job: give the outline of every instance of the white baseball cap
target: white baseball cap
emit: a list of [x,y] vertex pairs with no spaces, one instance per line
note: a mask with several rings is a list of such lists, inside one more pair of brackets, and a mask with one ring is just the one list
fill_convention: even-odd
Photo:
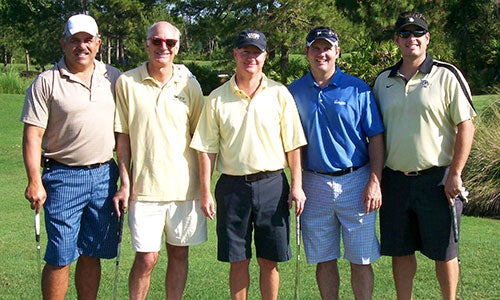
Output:
[[93,36],[98,36],[98,27],[95,20],[91,16],[82,14],[72,15],[67,21],[64,30],[63,37],[69,37],[75,34],[80,32],[84,32],[88,33]]

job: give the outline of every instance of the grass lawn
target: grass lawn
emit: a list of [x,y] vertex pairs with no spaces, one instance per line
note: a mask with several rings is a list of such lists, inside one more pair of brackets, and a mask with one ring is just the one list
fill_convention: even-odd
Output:
[[[19,119],[23,99],[22,95],[0,94],[0,179],[0,299],[35,299],[39,292],[39,275],[37,271],[36,253],[33,224],[33,213],[23,195],[26,181],[21,152],[22,126]],[[500,285],[498,279],[500,272],[500,222],[495,220],[463,216],[462,220],[460,252],[462,274],[459,289],[460,299],[500,299]],[[228,264],[216,261],[216,245],[215,222],[209,221],[209,241],[201,245],[192,247],[190,251],[190,265],[189,276],[185,293],[185,299],[229,299],[228,282]],[[440,295],[432,262],[418,254],[419,267],[415,282],[414,299],[439,299]],[[374,299],[395,299],[395,292],[392,279],[390,258],[383,257],[374,264],[375,280]],[[118,299],[128,299],[127,277],[134,257],[131,247],[129,230],[125,225],[122,246],[119,274]],[[280,264],[281,280],[280,299],[293,299],[295,284],[295,235],[292,233],[291,244],[294,257],[290,262]],[[300,293],[302,299],[319,299],[315,278],[315,267],[306,263],[303,251],[300,263]],[[164,299],[164,276],[166,268],[166,253],[163,249],[152,277],[149,299]],[[115,260],[104,260],[99,299],[112,299]],[[339,263],[341,275],[341,299],[354,299],[350,289],[348,262],[342,259]],[[254,258],[251,265],[251,289],[249,295],[250,300],[260,298],[258,288],[258,269]],[[494,96],[474,97],[478,109]],[[76,292],[71,279],[67,299],[76,299]],[[42,256],[46,238],[42,220]]]

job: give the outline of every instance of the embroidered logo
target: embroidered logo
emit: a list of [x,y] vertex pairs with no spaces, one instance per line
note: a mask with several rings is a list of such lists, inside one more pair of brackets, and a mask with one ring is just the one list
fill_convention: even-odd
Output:
[[258,40],[260,37],[261,36],[257,33],[247,33],[247,38],[252,39]]
[[430,86],[430,84],[427,80],[423,79],[422,81],[421,79],[420,85],[424,88],[426,88]]
[[386,88],[389,88],[393,86],[395,84],[390,84],[386,85]]
[[186,98],[182,96],[176,95],[174,95],[174,99],[175,99],[184,103],[186,103]]

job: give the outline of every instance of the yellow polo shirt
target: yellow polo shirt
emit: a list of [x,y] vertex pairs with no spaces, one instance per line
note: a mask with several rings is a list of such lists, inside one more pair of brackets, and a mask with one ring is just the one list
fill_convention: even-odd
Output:
[[227,82],[215,90],[210,94],[202,112],[199,123],[191,143],[191,147],[202,152],[218,154],[217,161],[217,170],[227,175],[240,175],[251,174],[263,171],[272,171],[287,167],[286,153],[307,144],[295,103],[292,96],[284,85],[269,79],[264,74],[260,87],[252,99],[236,86],[235,75]]
[[425,61],[415,75],[407,82],[397,74],[401,62],[390,68],[385,70],[377,77],[373,90],[381,111],[385,127],[386,157],[386,167],[402,172],[424,170],[434,166],[448,166],[451,162],[457,129],[456,125],[466,120],[472,119],[476,114],[472,106],[470,89],[462,74],[455,67],[450,64],[434,60],[428,55]]
[[120,76],[116,84],[116,102],[115,131],[129,135],[131,144],[132,176],[133,189],[131,199],[142,201],[178,201],[199,199],[199,186],[197,153],[189,145],[203,106],[203,97],[201,87],[195,78],[179,65],[174,65],[173,78],[163,86],[149,75],[145,64],[129,71]]

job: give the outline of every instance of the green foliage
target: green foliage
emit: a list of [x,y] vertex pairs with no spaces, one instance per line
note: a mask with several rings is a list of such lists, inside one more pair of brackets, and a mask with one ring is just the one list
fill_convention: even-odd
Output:
[[328,0],[324,1],[306,0],[273,1],[229,0],[204,1],[200,0],[181,1],[151,0],[117,0],[47,1],[10,0],[0,2],[0,50],[6,65],[12,56],[19,62],[23,62],[25,48],[31,56],[31,62],[43,66],[61,57],[61,53],[58,41],[66,18],[76,12],[88,12],[97,19],[103,39],[103,45],[100,57],[106,62],[125,70],[135,67],[147,59],[144,49],[145,32],[152,23],[161,20],[167,20],[178,26],[182,33],[181,46],[184,52],[183,59],[198,60],[224,60],[234,44],[236,34],[244,28],[255,28],[265,33],[268,38],[268,48],[271,78],[286,83],[290,82],[301,68],[296,62],[290,62],[289,56],[294,53],[303,53],[305,35],[314,26],[327,25],[339,32],[341,48],[346,60],[340,60],[348,70],[368,81],[386,62],[376,62],[377,58],[385,56],[380,53],[367,53],[392,40],[395,20],[401,11],[416,10],[426,14],[431,32],[429,51],[435,58],[453,63],[464,73],[474,94],[490,93],[500,86],[500,2],[493,0],[470,1],[466,0],[379,0]]
[[453,31],[449,38],[454,54],[452,61],[461,69],[473,88],[475,93],[482,93],[492,92],[493,89],[500,88],[500,21],[500,2],[489,0],[479,0],[471,2],[466,0],[458,0],[456,1],[448,1],[447,9],[450,13],[446,17],[446,23]]
[[202,88],[204,95],[207,95],[213,90],[222,84],[229,77],[218,77],[221,73],[214,68],[211,64],[205,65],[192,62],[185,65],[196,77]]
[[0,72],[0,94],[24,94],[26,89],[31,82],[29,78],[21,78],[18,71],[10,69],[9,71],[5,72]]
[[470,203],[464,206],[464,213],[468,215],[500,218],[500,121],[500,98],[497,94],[496,98],[492,97],[489,105],[484,108],[474,122],[476,127],[475,137],[468,163],[464,172],[464,180],[466,188],[470,191]]
[[344,71],[361,78],[369,84],[373,84],[379,72],[397,62],[400,58],[398,50],[395,44],[389,41],[378,43],[369,40],[359,39],[350,39],[347,43],[351,43],[356,46],[346,55],[340,55],[339,64]]

